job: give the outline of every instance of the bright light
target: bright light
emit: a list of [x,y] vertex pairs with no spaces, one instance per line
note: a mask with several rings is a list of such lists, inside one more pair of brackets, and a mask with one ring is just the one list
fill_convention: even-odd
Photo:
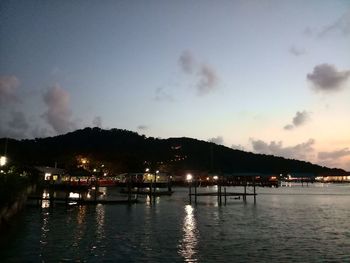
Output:
[[45,173],[44,178],[44,180],[47,180],[45,181],[50,180],[51,174],[52,173]]
[[193,177],[191,174],[187,174],[186,179],[187,181],[191,181]]
[[96,172],[98,170],[94,169],[93,168],[93,172]]
[[156,173],[157,175],[159,172],[159,170],[157,170]]
[[214,175],[216,176],[213,176],[214,181],[215,180],[218,180],[218,176]]
[[147,168],[146,167],[145,172],[149,172],[149,168]]
[[211,179],[208,177],[205,179],[208,181]]
[[5,156],[1,156],[0,159],[0,166],[2,166],[6,165],[7,162],[7,158]]

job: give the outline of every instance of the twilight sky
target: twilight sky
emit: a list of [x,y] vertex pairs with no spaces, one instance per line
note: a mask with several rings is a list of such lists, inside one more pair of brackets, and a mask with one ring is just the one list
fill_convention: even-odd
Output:
[[238,149],[310,161],[318,164],[350,170],[350,0],[282,1],[115,1],[11,1],[1,0],[0,5],[0,137],[27,138],[50,136],[89,126],[129,129],[150,136],[165,138],[186,136],[210,141]]

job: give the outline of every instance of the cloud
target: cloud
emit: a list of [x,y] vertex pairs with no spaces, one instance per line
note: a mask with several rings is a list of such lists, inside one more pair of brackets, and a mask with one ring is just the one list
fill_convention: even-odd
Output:
[[17,77],[13,76],[0,76],[0,106],[2,106],[10,102],[14,102],[18,101],[18,98],[16,94],[17,88],[19,87],[20,83],[20,82]]
[[199,95],[203,95],[208,93],[210,92],[217,87],[218,79],[218,77],[216,73],[213,68],[212,68],[208,65],[203,64],[199,72],[199,80],[197,86]]
[[197,63],[195,57],[191,52],[187,51],[183,51],[179,58],[179,64],[182,71],[193,78],[196,84],[195,85],[197,92],[198,96],[204,95],[209,93],[218,87],[219,78],[214,68],[207,64],[203,63]]
[[349,156],[350,155],[350,151],[349,148],[345,148],[343,149],[334,151],[326,152],[319,152],[318,154],[318,158],[322,160],[333,159],[337,159],[341,158],[345,156]]
[[313,84],[317,91],[335,91],[339,90],[342,86],[348,79],[350,75],[350,70],[340,71],[338,71],[334,65],[326,64],[321,64],[316,66],[315,66],[312,73],[307,74],[307,79]]
[[244,151],[245,150],[243,146],[239,144],[239,145],[232,144],[231,147],[232,149]]
[[33,138],[42,138],[47,137],[52,135],[50,131],[46,128],[39,127],[35,127],[32,131],[31,134]]
[[310,114],[306,111],[305,110],[301,112],[297,111],[299,112],[297,112],[295,117],[293,118],[293,122],[294,126],[297,126],[295,127],[302,125],[310,119]]
[[11,118],[9,122],[8,123],[9,127],[13,129],[25,132],[29,127],[29,125],[25,116],[23,112],[17,111],[13,111],[11,114]]
[[169,94],[165,88],[160,87],[155,90],[156,95],[155,93],[155,98],[153,98],[157,101],[170,101],[170,102],[174,101],[174,100],[173,96]]
[[224,140],[222,136],[218,136],[216,137],[215,137],[208,139],[208,141],[216,144],[221,145],[223,144]]
[[93,120],[92,123],[93,127],[103,128],[102,127],[102,118],[100,116],[96,116]]
[[289,124],[285,126],[284,127],[285,130],[293,130],[293,129],[302,125],[306,123],[310,118],[310,113],[304,110],[305,111],[299,112],[301,111],[297,111],[295,116],[293,117],[292,124]]
[[48,108],[48,109],[43,115],[49,125],[59,134],[65,133],[70,131],[74,129],[74,125],[71,120],[71,112],[69,108],[70,95],[67,91],[63,89],[60,85],[56,84],[48,89],[44,95],[43,94],[43,99]]
[[295,56],[300,56],[306,54],[306,53],[305,49],[299,48],[295,46],[291,46],[293,47],[290,47],[289,52],[290,53]]
[[312,153],[314,150],[313,146],[315,142],[314,139],[309,139],[308,141],[292,146],[287,147],[283,147],[283,145],[282,141],[277,142],[273,141],[272,140],[269,144],[261,140],[257,140],[251,139],[252,146],[254,151],[258,153],[275,155],[293,159],[305,160],[309,157],[310,157],[308,154]]
[[148,126],[144,125],[140,125],[137,127],[138,130],[142,130],[143,131],[148,129]]
[[318,33],[318,37],[323,37],[327,35],[335,33],[339,33],[344,36],[348,36],[350,33],[350,9],[345,13],[338,19],[334,22],[326,26]]
[[179,63],[180,67],[183,71],[185,73],[190,74],[194,73],[195,68],[196,66],[196,62],[194,57],[190,51],[186,50],[184,51],[183,51],[179,58]]
[[12,111],[10,114],[9,119],[7,122],[7,126],[6,128],[2,127],[0,127],[0,137],[5,137],[17,139],[23,139],[28,137],[27,130],[28,132],[29,126],[28,122],[23,112],[17,111]]
[[285,130],[293,130],[294,129],[294,125],[290,124],[286,125],[284,127]]

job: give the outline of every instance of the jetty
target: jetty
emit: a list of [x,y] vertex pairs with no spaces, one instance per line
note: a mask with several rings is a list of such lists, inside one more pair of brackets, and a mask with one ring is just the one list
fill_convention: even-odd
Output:
[[[247,180],[243,186],[243,192],[227,192],[227,190],[226,186],[223,186],[221,178],[218,178],[217,185],[217,191],[215,192],[199,192],[198,190],[200,185],[198,180],[190,181],[189,184],[189,202],[192,203],[192,199],[194,196],[194,201],[197,205],[198,197],[209,196],[216,196],[217,198],[218,205],[222,205],[222,204],[226,205],[228,197],[235,197],[235,199],[241,199],[241,196],[243,201],[247,201],[247,196],[252,196],[254,199],[254,203],[256,203],[256,195],[257,197],[256,188],[256,184],[255,177],[254,175],[251,179],[251,184],[248,185]],[[247,191],[247,187],[252,185],[253,189],[253,193],[248,193]]]

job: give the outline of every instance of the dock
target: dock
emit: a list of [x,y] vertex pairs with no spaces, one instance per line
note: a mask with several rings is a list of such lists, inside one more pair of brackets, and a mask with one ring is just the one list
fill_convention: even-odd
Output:
[[[248,185],[247,182],[244,185],[244,192],[227,192],[226,186],[222,186],[220,178],[218,181],[217,187],[217,191],[215,192],[198,192],[199,184],[197,180],[189,182],[189,202],[192,203],[192,197],[194,197],[194,201],[196,205],[198,197],[209,196],[216,196],[217,198],[218,205],[222,205],[222,203],[227,204],[227,198],[230,197],[237,197],[234,199],[241,199],[241,196],[243,201],[247,201],[247,196],[252,196],[254,199],[254,203],[256,203],[256,195],[257,197],[256,188],[255,177],[253,177],[252,181],[253,182],[249,185],[253,187],[253,193],[248,193],[247,190]],[[194,192],[192,190],[193,188]]]

